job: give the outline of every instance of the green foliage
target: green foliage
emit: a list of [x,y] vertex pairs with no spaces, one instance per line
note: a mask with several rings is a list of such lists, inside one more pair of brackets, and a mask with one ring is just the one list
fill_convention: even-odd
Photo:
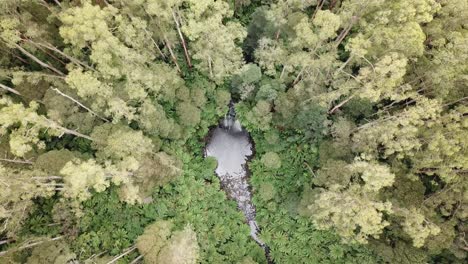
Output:
[[144,257],[145,263],[164,263],[173,264],[182,263],[193,264],[197,263],[199,246],[198,248],[196,235],[189,225],[182,230],[178,231],[172,230],[173,226],[171,222],[165,221],[159,221],[148,226],[143,234],[138,239],[136,244],[139,251]]
[[63,263],[67,262],[106,263],[130,249],[118,262],[129,263],[142,254],[147,263],[265,263],[264,251],[249,237],[249,228],[234,202],[227,199],[214,172],[216,160],[201,158],[208,130],[227,114],[228,103],[234,99],[238,121],[254,136],[255,155],[248,165],[261,238],[269,246],[273,260],[279,263],[462,263],[466,256],[468,137],[467,131],[468,3],[462,0],[349,0],[345,1],[291,0],[245,0],[29,1],[2,0],[0,6],[0,175],[0,231],[1,263]]
[[38,247],[34,248],[26,263],[29,264],[40,264],[45,263],[58,264],[67,263],[72,260],[77,256],[71,252],[67,244],[62,241],[58,241],[56,242],[46,242],[39,245]]
[[[270,253],[275,263],[378,263],[378,259],[368,250],[359,246],[341,244],[340,238],[331,232],[319,230],[306,218],[298,214],[298,209],[301,195],[311,180],[309,166],[314,167],[318,160],[318,152],[315,146],[290,142],[291,137],[283,133],[279,134],[279,141],[264,140],[273,138],[272,133],[277,131],[271,130],[266,134],[254,133],[254,139],[256,143],[256,158],[249,164],[252,174],[251,182],[254,190],[254,200],[257,210],[257,219],[262,230],[261,237],[271,249]],[[261,157],[270,151],[275,151],[282,161],[282,167],[272,172],[264,167]]]
[[261,159],[262,163],[264,164],[266,168],[271,169],[279,169],[281,166],[281,160],[278,154],[274,152],[268,152],[264,154]]

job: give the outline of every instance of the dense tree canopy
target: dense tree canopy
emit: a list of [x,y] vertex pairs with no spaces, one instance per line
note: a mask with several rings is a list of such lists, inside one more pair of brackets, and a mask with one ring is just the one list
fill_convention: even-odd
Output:
[[0,263],[267,263],[263,250],[249,236],[248,225],[233,201],[226,196],[215,173],[216,160],[202,158],[209,129],[227,114],[228,104],[234,101],[237,117],[255,142],[254,156],[248,161],[249,177],[261,240],[267,244],[270,261],[278,263],[465,263],[468,256],[467,228],[468,210],[468,1],[462,0],[105,0],[0,0]]

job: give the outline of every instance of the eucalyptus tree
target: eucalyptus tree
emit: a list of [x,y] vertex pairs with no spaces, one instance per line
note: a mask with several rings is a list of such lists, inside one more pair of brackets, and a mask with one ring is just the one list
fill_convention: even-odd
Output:
[[166,263],[171,264],[182,263],[195,264],[199,258],[199,248],[196,235],[191,226],[187,225],[183,230],[176,230],[173,223],[169,221],[164,221],[160,220],[148,226],[140,237],[138,237],[136,245],[139,251],[143,256],[145,263]]

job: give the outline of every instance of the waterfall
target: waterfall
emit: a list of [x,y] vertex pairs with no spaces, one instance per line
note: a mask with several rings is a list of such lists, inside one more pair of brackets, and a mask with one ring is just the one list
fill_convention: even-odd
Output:
[[251,140],[248,132],[243,129],[240,123],[236,118],[234,105],[231,101],[229,105],[229,111],[220,122],[219,126],[213,129],[208,143],[205,149],[205,156],[215,157],[218,162],[216,173],[220,180],[221,186],[226,193],[228,197],[236,201],[239,209],[245,215],[246,221],[251,230],[250,234],[253,239],[265,250],[268,261],[270,262],[269,257],[268,248],[262,240],[258,237],[259,233],[259,228],[255,219],[256,211],[252,201],[252,194],[248,183],[246,162],[253,153]]

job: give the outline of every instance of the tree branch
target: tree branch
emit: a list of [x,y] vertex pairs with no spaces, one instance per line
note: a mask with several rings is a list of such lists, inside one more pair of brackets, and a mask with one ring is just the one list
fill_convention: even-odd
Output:
[[24,164],[32,165],[33,163],[33,162],[25,160],[9,159],[0,158],[0,161],[15,163]]
[[20,96],[22,96],[21,93],[20,93],[16,90],[12,88],[7,86],[0,83],[0,88],[4,89],[12,93],[16,94]]
[[188,68],[192,68],[191,60],[190,59],[187,48],[185,40],[181,31],[179,22],[174,10],[172,10],[173,19],[174,19],[176,26],[181,42],[183,46],[184,52],[188,66],[190,67]]
[[106,264],[110,264],[114,263],[121,258],[129,254],[136,249],[136,246],[133,246],[131,247],[127,250],[113,259]]
[[70,96],[66,94],[65,94],[58,89],[56,88],[51,89],[56,92],[62,96],[74,102],[91,113],[92,114],[105,122],[109,122],[109,120],[103,117],[102,117],[86,106]]
[[21,51],[24,54],[30,58],[43,67],[51,70],[60,75],[65,76],[65,74],[54,67],[48,64],[43,62],[35,56],[27,51],[19,45],[15,43],[15,47]]

